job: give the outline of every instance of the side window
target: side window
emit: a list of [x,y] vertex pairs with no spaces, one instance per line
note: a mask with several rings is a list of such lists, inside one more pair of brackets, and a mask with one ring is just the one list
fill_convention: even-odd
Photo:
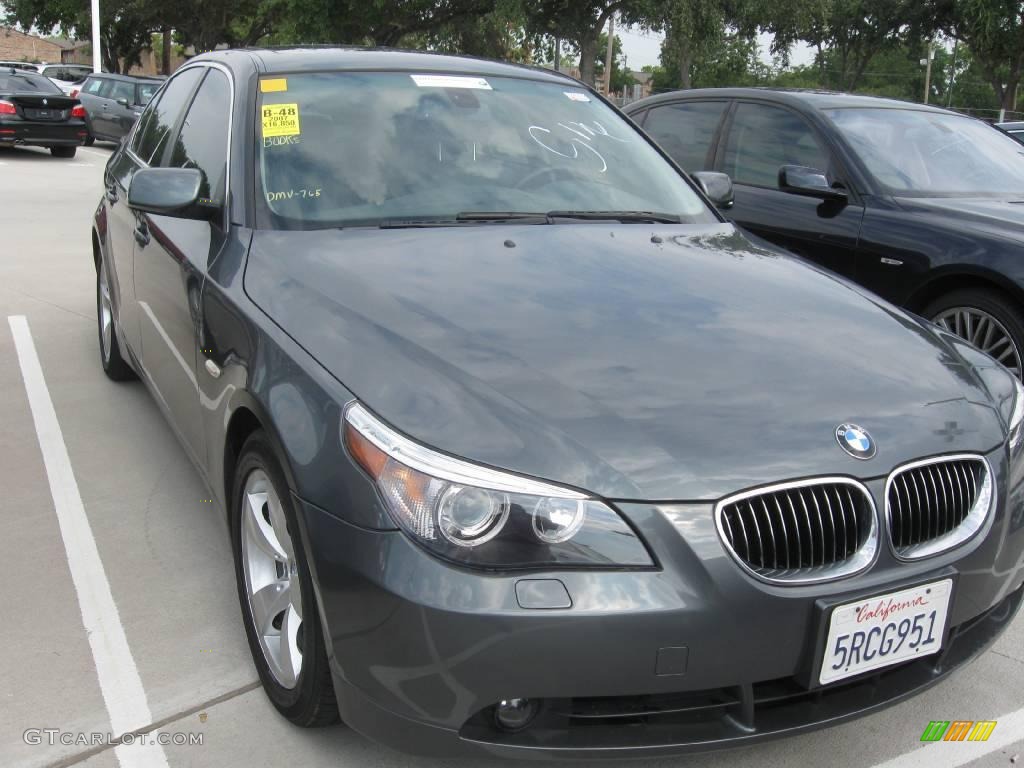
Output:
[[150,102],[157,91],[160,87],[158,83],[144,83],[138,85],[138,96],[135,103],[141,105],[146,105]]
[[815,168],[828,172],[830,163],[828,152],[802,117],[784,108],[754,103],[740,103],[734,113],[725,150],[723,170],[737,183],[774,188],[778,186],[778,172],[782,165],[797,165]]
[[655,107],[650,110],[643,125],[644,130],[687,172],[705,171],[706,157],[723,113],[728,103],[723,101],[704,102],[685,102]]
[[113,81],[111,89],[107,97],[113,100],[126,99],[130,105],[134,102],[134,85],[132,82],[118,81]]
[[151,165],[158,165],[174,127],[190,98],[195,86],[204,73],[203,68],[190,68],[173,77],[167,84],[159,100],[149,108],[133,139],[132,149],[139,158]]
[[221,205],[225,198],[225,185],[229,113],[231,100],[230,85],[225,75],[216,69],[210,69],[206,78],[200,86],[174,144],[169,163],[170,167],[195,168],[203,173],[204,180],[199,195]]
[[98,96],[104,96],[104,90],[109,90],[109,88],[106,89],[103,87],[108,85],[109,81],[99,78],[89,78],[83,87],[82,91],[91,95]]

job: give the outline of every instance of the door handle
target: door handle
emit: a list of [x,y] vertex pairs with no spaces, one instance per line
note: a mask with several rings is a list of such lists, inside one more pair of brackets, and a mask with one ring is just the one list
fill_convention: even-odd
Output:
[[150,241],[150,237],[147,225],[143,222],[139,222],[136,226],[133,233],[135,239],[140,246],[146,246]]

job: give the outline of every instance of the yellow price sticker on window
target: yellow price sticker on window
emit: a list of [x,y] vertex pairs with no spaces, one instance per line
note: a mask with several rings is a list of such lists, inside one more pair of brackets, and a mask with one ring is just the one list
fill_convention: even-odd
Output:
[[291,136],[300,135],[300,125],[298,104],[293,103],[288,104],[271,104],[262,106],[262,132],[264,137]]

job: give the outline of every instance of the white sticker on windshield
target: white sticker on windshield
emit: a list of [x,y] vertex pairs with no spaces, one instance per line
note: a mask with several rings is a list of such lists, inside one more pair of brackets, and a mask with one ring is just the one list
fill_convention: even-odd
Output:
[[414,74],[410,76],[418,87],[431,87],[493,90],[486,79],[478,77],[435,75],[424,75]]
[[579,102],[589,102],[590,98],[585,93],[579,92],[564,92],[565,95],[571,100]]

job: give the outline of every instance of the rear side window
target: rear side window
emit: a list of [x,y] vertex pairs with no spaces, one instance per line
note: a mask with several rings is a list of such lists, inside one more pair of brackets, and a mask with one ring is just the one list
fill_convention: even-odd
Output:
[[174,144],[169,163],[169,167],[196,168],[202,172],[204,178],[199,197],[210,199],[214,204],[221,204],[224,200],[228,131],[228,123],[231,94],[227,77],[217,70],[211,69],[199,89]]
[[133,139],[132,149],[139,158],[151,165],[158,165],[173,129],[190,98],[196,85],[203,75],[203,68],[190,68],[173,77],[167,85],[160,99],[148,110]]
[[706,157],[728,102],[685,102],[656,107],[650,110],[643,125],[645,131],[687,172],[696,172],[706,169]]
[[789,110],[764,104],[740,103],[734,113],[725,150],[723,171],[738,183],[777,189],[779,169],[784,165],[796,165],[814,168],[827,172],[829,168],[829,155],[804,119]]

